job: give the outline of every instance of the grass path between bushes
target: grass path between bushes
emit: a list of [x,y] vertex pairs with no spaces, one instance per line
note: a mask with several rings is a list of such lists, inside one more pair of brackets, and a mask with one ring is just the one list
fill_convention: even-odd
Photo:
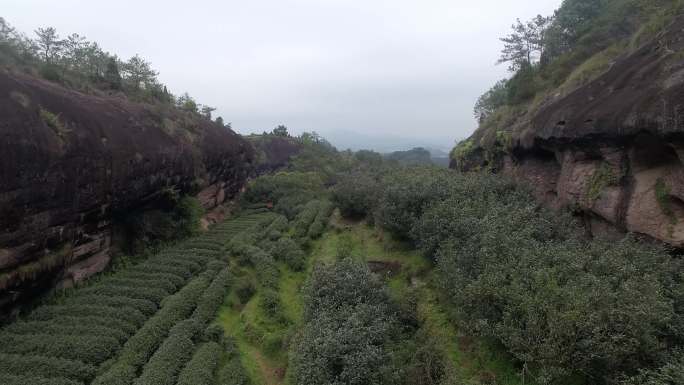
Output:
[[[436,280],[433,264],[410,247],[363,223],[343,221],[337,215],[332,218],[332,227],[311,245],[306,269],[302,272],[293,272],[284,265],[280,265],[280,294],[286,323],[277,322],[264,315],[259,305],[260,295],[258,290],[246,304],[241,305],[235,293],[230,294],[220,312],[219,321],[228,335],[234,338],[241,353],[242,362],[248,373],[253,385],[274,385],[287,384],[287,349],[283,348],[301,326],[303,305],[301,289],[316,263],[334,261],[341,252],[354,258],[364,259],[379,274],[384,275],[391,294],[396,298],[401,298],[412,288],[419,293],[418,311],[420,320],[440,344],[439,348],[445,355],[448,371],[458,378],[475,383],[494,383],[502,385],[534,384],[528,380],[523,382],[519,374],[520,370],[513,365],[509,355],[505,351],[486,341],[461,335],[445,311],[435,285]],[[246,274],[254,276],[254,272],[247,269]]]

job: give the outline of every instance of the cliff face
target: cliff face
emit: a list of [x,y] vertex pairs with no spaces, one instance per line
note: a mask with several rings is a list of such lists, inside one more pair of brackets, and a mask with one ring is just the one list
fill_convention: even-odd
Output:
[[509,132],[508,149],[495,156],[484,156],[485,150],[478,146],[459,162],[453,162],[452,167],[464,169],[485,165],[509,175],[529,186],[540,200],[553,207],[569,206],[584,214],[593,233],[607,235],[628,231],[646,235],[682,248],[684,243],[684,19],[680,18],[655,39],[634,52],[619,59],[604,73],[593,81],[562,97],[555,98],[516,122]]
[[54,285],[69,285],[104,269],[109,264],[113,213],[136,209],[155,199],[165,189],[171,188],[197,194],[205,208],[211,208],[237,193],[250,173],[254,155],[252,147],[237,134],[213,123],[176,110],[137,104],[119,98],[85,95],[29,76],[0,72],[0,308],[2,312],[24,297]]

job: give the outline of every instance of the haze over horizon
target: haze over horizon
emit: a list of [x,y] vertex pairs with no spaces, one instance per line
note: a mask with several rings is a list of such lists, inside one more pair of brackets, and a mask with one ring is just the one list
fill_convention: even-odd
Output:
[[216,107],[215,116],[221,116],[240,133],[260,132],[285,123],[295,135],[303,131],[317,131],[337,145],[346,139],[342,133],[359,134],[359,148],[368,143],[369,138],[386,137],[389,144],[416,141],[416,145],[431,145],[449,149],[456,139],[466,138],[476,126],[471,110],[478,96],[507,74],[505,65],[495,65],[501,45],[498,38],[505,35],[516,18],[528,19],[538,14],[549,15],[561,0],[538,0],[521,3],[484,0],[474,3],[443,1],[329,1],[295,0],[214,3],[207,0],[196,0],[191,11],[180,1],[151,2],[123,1],[96,3],[80,0],[51,1],[43,0],[5,0],[3,18],[30,36],[37,27],[55,26],[62,37],[77,33],[99,43],[103,49],[126,59],[138,53],[159,72],[159,78],[176,96],[187,91],[200,103]]

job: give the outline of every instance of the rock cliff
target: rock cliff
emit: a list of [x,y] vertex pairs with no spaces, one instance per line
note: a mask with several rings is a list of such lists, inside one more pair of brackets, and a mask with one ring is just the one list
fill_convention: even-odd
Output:
[[[563,95],[556,94],[540,106],[523,113],[505,131],[498,150],[471,141],[460,159],[452,160],[452,167],[467,170],[484,166],[511,176],[531,188],[539,199],[553,207],[569,207],[584,215],[592,233],[610,236],[628,232],[647,235],[680,248],[684,247],[684,18],[680,17],[654,40],[619,58],[601,75],[589,83]],[[484,138],[487,134],[479,131],[472,139]]]
[[211,208],[236,194],[252,171],[254,149],[237,134],[206,119],[166,106],[136,104],[121,98],[86,95],[34,77],[0,71],[0,310],[4,313],[17,301],[55,285],[70,285],[104,269],[109,264],[113,214],[137,209],[154,200],[164,190],[172,189],[197,195],[205,208]]

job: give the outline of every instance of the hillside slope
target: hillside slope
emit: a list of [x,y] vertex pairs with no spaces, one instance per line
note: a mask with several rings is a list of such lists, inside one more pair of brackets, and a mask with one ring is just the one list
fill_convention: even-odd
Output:
[[109,262],[109,250],[112,243],[112,220],[115,215],[124,215],[154,201],[165,191],[175,191],[186,194],[197,194],[204,208],[211,208],[238,192],[251,171],[254,154],[252,147],[233,131],[194,114],[160,104],[150,105],[132,103],[123,98],[86,95],[28,75],[0,70],[0,214],[0,306],[3,310],[32,292],[61,283],[69,285],[103,269]]
[[679,16],[651,41],[615,59],[607,70],[588,83],[567,93],[559,89],[541,103],[534,103],[511,119],[492,126],[482,126],[470,139],[455,150],[451,166],[463,170],[486,168],[509,175],[531,188],[539,199],[553,207],[570,207],[584,215],[593,233],[607,235],[625,231],[643,234],[679,247],[684,247],[684,118],[681,113],[684,96],[684,41],[684,17]]

